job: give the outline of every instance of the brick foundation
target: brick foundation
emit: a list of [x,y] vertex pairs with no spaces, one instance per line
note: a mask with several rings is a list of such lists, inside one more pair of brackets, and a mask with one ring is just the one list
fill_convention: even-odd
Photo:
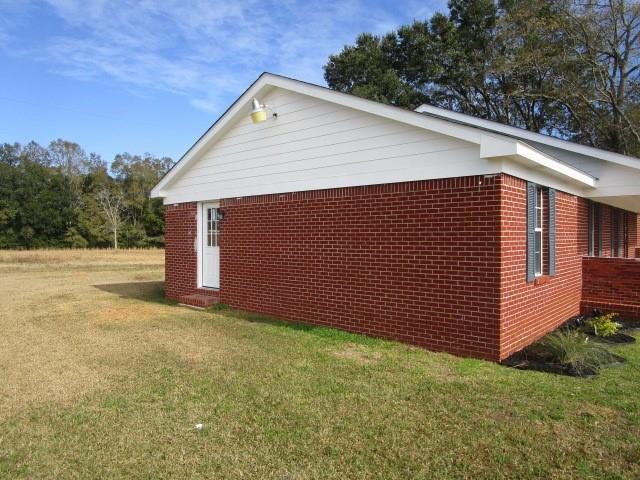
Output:
[[[469,177],[269,195],[220,200],[225,215],[220,234],[221,292],[197,289],[196,202],[166,206],[166,296],[176,299],[202,293],[237,308],[274,315],[282,318],[388,338],[454,354],[499,360],[522,348],[581,311],[583,257],[587,252],[587,200],[557,191],[556,276],[540,278],[531,284],[526,281],[526,181],[505,175]],[[610,207],[603,206],[603,254],[610,253]],[[629,254],[636,252],[638,227],[636,215],[629,214]]]

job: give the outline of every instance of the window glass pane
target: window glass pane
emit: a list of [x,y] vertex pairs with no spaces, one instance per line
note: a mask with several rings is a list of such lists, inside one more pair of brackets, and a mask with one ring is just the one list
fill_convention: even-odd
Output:
[[542,274],[542,232],[538,231],[535,234],[534,250],[535,260],[535,274]]

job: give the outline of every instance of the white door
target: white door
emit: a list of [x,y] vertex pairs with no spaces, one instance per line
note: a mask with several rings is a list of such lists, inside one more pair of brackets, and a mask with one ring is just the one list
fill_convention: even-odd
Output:
[[219,223],[217,218],[218,204],[203,204],[202,221],[203,221],[202,230],[202,283],[203,287],[219,288],[220,284],[219,249],[218,243],[219,237]]

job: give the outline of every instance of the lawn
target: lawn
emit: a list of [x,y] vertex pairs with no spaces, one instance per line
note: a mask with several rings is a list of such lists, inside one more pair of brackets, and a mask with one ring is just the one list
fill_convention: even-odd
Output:
[[432,353],[420,349],[323,328],[304,327],[236,313],[194,311],[162,300],[163,251],[49,252],[0,252],[0,478],[577,478],[640,478],[640,345],[624,346],[614,350],[629,359],[628,366],[606,369],[597,379],[587,380],[511,369],[486,362]]

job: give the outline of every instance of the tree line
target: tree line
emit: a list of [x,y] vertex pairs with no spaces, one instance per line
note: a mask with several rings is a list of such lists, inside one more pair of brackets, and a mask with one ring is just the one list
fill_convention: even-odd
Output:
[[364,33],[340,52],[331,56],[324,69],[329,88],[410,109],[425,103],[624,154],[640,156],[640,1],[629,0],[449,0],[447,14],[437,13],[427,20],[419,20],[382,36]]
[[46,148],[33,141],[25,145],[5,143],[0,145],[0,248],[43,248],[148,247],[160,247],[164,245],[164,219],[161,199],[149,199],[150,190],[174,163],[169,157],[158,158],[149,154],[135,155],[124,153],[116,155],[110,166],[97,154],[85,152],[77,143],[59,139],[50,143]]

